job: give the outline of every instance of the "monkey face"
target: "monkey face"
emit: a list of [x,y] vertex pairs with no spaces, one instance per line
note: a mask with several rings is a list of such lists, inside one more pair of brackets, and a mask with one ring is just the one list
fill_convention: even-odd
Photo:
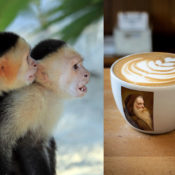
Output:
[[[85,94],[87,91],[86,83],[87,84],[89,80],[90,74],[84,67],[82,64],[82,59],[80,57],[76,57],[74,58],[73,58],[70,64],[71,65],[70,69],[70,73],[69,71],[67,77],[68,78],[69,82],[68,85],[68,92],[70,95],[78,97],[81,96],[85,95]],[[70,78],[69,79],[68,77],[72,77]]]
[[64,97],[69,97],[71,96],[76,97],[80,97],[86,94],[87,90],[86,84],[88,83],[90,75],[90,73],[83,67],[82,62],[83,61],[80,55],[72,49],[67,47],[64,47],[57,52],[48,56],[38,64],[38,69],[37,74],[36,81],[39,82],[45,86],[55,91],[57,91],[57,95],[58,94]]
[[28,54],[26,58],[23,60],[22,65],[19,70],[18,75],[18,80],[27,85],[31,84],[35,79],[35,75],[37,70],[37,65],[35,60]]
[[37,70],[37,67],[35,62],[30,56],[30,48],[26,41],[24,39],[20,38],[19,38],[15,46],[6,53],[0,60],[0,80],[3,87],[4,84],[5,89],[8,90],[19,88],[30,84],[31,83],[32,83],[35,78],[35,74]]
[[[73,51],[69,55],[67,52],[64,58],[64,62],[63,60],[61,61],[65,63],[61,64],[64,65],[62,70],[61,75],[59,79],[59,86],[61,87],[62,91],[64,90],[69,96],[78,97],[84,96],[86,94],[87,90],[86,84],[87,84],[89,80],[90,74],[84,67],[82,63],[83,60],[82,59],[79,54],[75,53],[75,51]],[[67,51],[68,52],[68,48]]]
[[37,65],[35,60],[30,57],[30,48],[28,44],[23,40],[21,39],[22,40],[18,43],[20,48],[20,49],[18,48],[14,51],[16,56],[17,57],[13,59],[19,59],[20,65],[19,70],[17,72],[17,83],[19,86],[23,86],[31,84],[34,81],[36,72],[37,70]]

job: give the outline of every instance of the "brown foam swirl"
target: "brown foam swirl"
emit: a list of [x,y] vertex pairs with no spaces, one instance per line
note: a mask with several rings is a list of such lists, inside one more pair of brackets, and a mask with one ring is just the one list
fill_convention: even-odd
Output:
[[117,76],[121,79],[130,83],[134,84],[150,86],[162,86],[171,85],[175,84],[175,54],[164,53],[156,52],[151,52],[153,53],[148,53],[132,55],[124,58],[118,61],[114,66],[113,70],[116,75]]

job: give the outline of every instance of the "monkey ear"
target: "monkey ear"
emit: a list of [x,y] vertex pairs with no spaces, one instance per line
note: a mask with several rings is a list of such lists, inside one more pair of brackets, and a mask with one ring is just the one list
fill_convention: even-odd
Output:
[[2,64],[0,64],[0,69],[3,73],[5,69],[5,66]]
[[5,73],[5,68],[6,66],[4,65],[7,65],[7,60],[4,58],[0,58],[0,73]]
[[40,64],[38,64],[37,67],[37,78],[41,81],[45,81],[43,82],[48,81],[48,75],[45,68],[43,68],[45,67]]

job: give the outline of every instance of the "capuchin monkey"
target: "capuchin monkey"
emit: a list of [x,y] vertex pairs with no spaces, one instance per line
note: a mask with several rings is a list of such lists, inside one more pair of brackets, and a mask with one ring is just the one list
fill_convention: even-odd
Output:
[[22,38],[16,34],[15,33],[7,32],[0,32],[0,93],[2,96],[2,92],[6,92],[20,88],[30,84],[34,81],[35,77],[35,74],[37,70],[37,66],[35,61],[30,57],[30,48],[27,42]]
[[0,175],[16,174],[13,170],[12,162],[16,160],[21,166],[19,168],[20,173],[24,175],[51,175],[55,174],[55,142],[52,136],[53,130],[56,125],[63,107],[62,107],[64,99],[71,97],[80,97],[85,95],[87,91],[86,84],[88,83],[90,74],[83,66],[81,56],[64,42],[59,40],[50,39],[41,42],[31,51],[31,56],[38,61],[38,70],[36,76],[35,82],[32,84],[11,92],[0,98],[0,171]]

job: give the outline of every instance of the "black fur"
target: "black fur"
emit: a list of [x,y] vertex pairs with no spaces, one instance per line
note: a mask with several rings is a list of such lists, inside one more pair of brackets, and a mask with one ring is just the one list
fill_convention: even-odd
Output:
[[7,114],[7,110],[8,104],[7,100],[10,95],[10,92],[6,93],[2,93],[4,94],[0,95],[0,126],[1,124],[6,117]]
[[50,39],[42,41],[33,48],[31,52],[31,57],[32,57],[36,60],[40,60],[47,56],[48,55],[55,52],[59,49],[66,45],[67,44],[63,41],[54,39]]
[[[11,168],[11,161],[8,157],[9,155],[4,151],[4,147],[1,147],[1,146],[5,146],[6,151],[7,150],[10,150],[10,147],[8,143],[9,142],[5,143],[1,140],[1,136],[0,136],[0,175],[4,175],[8,174]],[[10,95],[11,97],[11,92],[9,91],[8,93],[4,93],[1,95],[0,96],[0,127],[4,124],[9,117],[8,110],[7,110],[9,105],[8,103],[11,98]]]
[[48,145],[47,147],[44,140],[39,140],[36,142],[33,137],[35,135],[26,134],[24,137],[19,139],[16,146],[13,150],[13,161],[17,163],[11,174],[18,175],[55,175],[56,173],[56,156],[55,158],[56,144],[54,138],[52,138],[48,141]]
[[19,38],[20,37],[16,34],[11,32],[0,32],[0,57],[10,50],[11,48],[15,46]]
[[47,175],[51,175],[49,167],[46,158],[45,160],[45,155],[42,148],[38,147],[33,147],[29,145],[24,146],[26,147],[18,147],[19,150],[16,150],[16,156],[17,160],[20,164],[21,171],[23,175],[42,175],[46,174]]
[[50,165],[51,175],[55,175],[56,173],[56,143],[54,138],[52,137],[49,141],[49,147],[48,145],[47,149],[49,156]]
[[13,90],[15,91],[1,92],[0,97],[0,128],[2,124],[3,126],[3,122],[7,121],[5,120],[9,118],[9,113],[8,109],[10,108],[13,101],[12,95],[13,93],[14,92],[18,90]]
[[9,162],[9,160],[7,158],[6,154],[1,151],[0,152],[0,175],[8,175],[9,171],[10,173],[11,166],[11,162]]

